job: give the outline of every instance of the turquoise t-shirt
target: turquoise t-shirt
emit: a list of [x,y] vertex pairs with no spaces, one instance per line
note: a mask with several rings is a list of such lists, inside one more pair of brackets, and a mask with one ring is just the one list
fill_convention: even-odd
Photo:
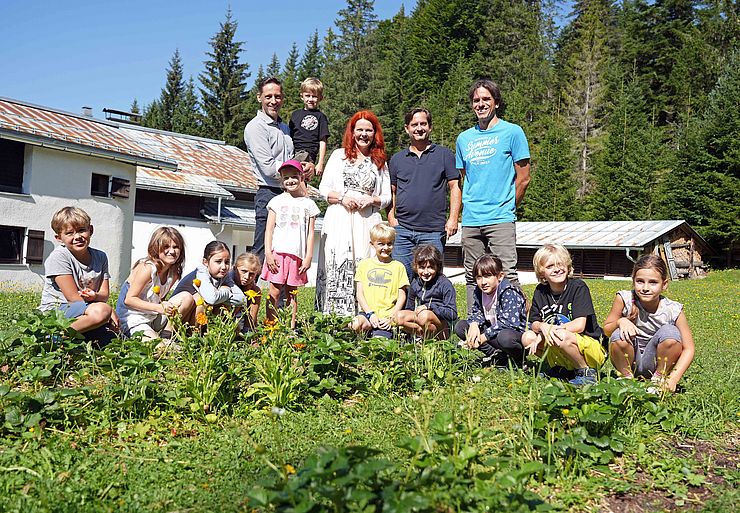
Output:
[[465,175],[462,199],[463,207],[462,226],[482,226],[516,221],[515,186],[515,174],[514,163],[530,157],[527,139],[521,127],[500,119],[496,125],[487,130],[481,130],[477,124],[459,135],[456,144],[456,168],[465,170]]

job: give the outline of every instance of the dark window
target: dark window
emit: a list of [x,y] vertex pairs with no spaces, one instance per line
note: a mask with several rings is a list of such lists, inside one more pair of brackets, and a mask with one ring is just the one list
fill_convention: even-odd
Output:
[[20,227],[0,226],[0,263],[11,264],[16,264],[21,263],[23,234],[24,235],[25,229]]
[[91,195],[96,196],[105,197],[109,197],[109,176],[105,175],[97,174],[93,173],[91,180]]
[[129,198],[130,192],[130,181],[122,178],[113,177],[111,183],[111,190],[110,194],[112,197]]
[[38,230],[28,230],[28,239],[26,251],[26,263],[31,264],[42,264],[44,259],[44,241],[45,235],[44,231]]
[[23,193],[23,188],[24,144],[17,142],[4,139],[0,139],[0,191],[18,193]]
[[201,197],[178,194],[174,194],[148,190],[144,189],[137,189],[135,203],[135,214],[150,214],[199,219],[202,219],[201,211],[204,207],[204,199]]

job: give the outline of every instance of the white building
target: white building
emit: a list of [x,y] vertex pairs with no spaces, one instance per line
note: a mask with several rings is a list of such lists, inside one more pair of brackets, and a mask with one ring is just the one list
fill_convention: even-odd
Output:
[[[9,287],[36,288],[43,282],[43,262],[56,244],[49,224],[53,212],[66,205],[78,205],[90,213],[95,229],[91,245],[108,253],[113,286],[119,286],[127,278],[132,262],[145,256],[151,233],[159,226],[173,226],[180,230],[186,242],[185,273],[202,261],[203,247],[215,238],[227,244],[235,256],[252,248],[254,231],[254,195],[257,189],[257,182],[247,152],[219,141],[93,118],[0,98],[0,212],[3,218],[0,228],[0,289]],[[314,284],[319,236],[317,232],[313,267],[309,273],[310,282]]]
[[124,133],[117,124],[8,99],[0,98],[0,288],[40,289],[43,282],[43,261],[58,243],[50,226],[52,215],[62,207],[72,205],[81,207],[90,215],[94,226],[92,246],[107,252],[113,285],[117,285],[127,276],[131,261],[131,251],[125,247],[132,236],[134,214],[136,169],[140,165],[161,169],[176,169],[176,162],[139,145]]

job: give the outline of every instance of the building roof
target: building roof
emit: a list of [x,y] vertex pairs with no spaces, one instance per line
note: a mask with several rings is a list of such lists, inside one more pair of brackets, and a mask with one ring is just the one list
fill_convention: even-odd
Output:
[[[611,249],[618,248],[641,249],[668,233],[680,227],[708,248],[707,243],[684,220],[670,220],[648,221],[615,221],[551,222],[516,222],[517,247],[539,248],[546,243],[560,244],[569,248],[600,249]],[[461,230],[456,235],[447,240],[447,244],[454,245],[460,245]]]
[[112,121],[108,121],[0,97],[0,137],[62,150],[73,151],[122,161],[138,165],[137,182],[142,188],[201,196],[223,197],[228,198],[233,197],[226,189],[234,191],[256,191],[258,184],[248,154],[243,150],[220,141],[153,129]]
[[5,98],[0,97],[0,137],[19,141],[25,143],[91,155],[159,169],[175,169],[178,163],[170,157],[138,142],[121,129],[118,124]]
[[231,190],[244,191],[255,191],[258,187],[257,177],[252,169],[250,158],[246,152],[234,146],[227,145],[221,141],[129,125],[121,124],[120,128],[129,137],[142,146],[161,154],[177,162],[177,173],[186,173],[203,177]]
[[229,191],[220,186],[214,181],[205,177],[194,174],[177,172],[166,170],[158,170],[140,167],[137,171],[137,187],[144,189],[195,196],[200,196],[204,197],[233,199],[234,197]]

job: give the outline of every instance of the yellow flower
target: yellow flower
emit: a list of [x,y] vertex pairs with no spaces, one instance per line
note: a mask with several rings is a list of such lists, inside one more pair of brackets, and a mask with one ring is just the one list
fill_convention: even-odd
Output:
[[566,408],[561,410],[563,415],[566,416],[570,413],[570,410]]
[[291,465],[290,464],[286,464],[284,468],[285,468],[286,475],[287,474],[294,474],[296,473],[296,469]]
[[193,279],[193,285],[196,287],[200,287],[201,283],[201,280],[197,278]]
[[348,435],[352,433],[352,429],[350,428],[346,428],[348,429],[345,429],[344,433]]
[[202,297],[198,297],[195,302],[196,302],[196,305],[201,306],[204,304],[204,301]]
[[152,287],[152,290],[154,294],[159,294],[161,289],[162,288],[158,285],[156,285]]
[[298,292],[298,289],[297,288],[290,291],[290,295],[297,296]]
[[254,303],[256,297],[260,296],[261,295],[257,292],[253,290],[248,290],[246,293],[247,298],[250,303]]
[[207,317],[205,313],[201,312],[199,312],[196,316],[196,323],[200,325],[206,325],[207,323]]
[[262,336],[261,339],[261,343],[264,344],[267,342],[267,338],[266,336]]
[[269,333],[271,334],[278,329],[278,325],[277,320],[270,321],[266,320],[265,321],[265,330]]

